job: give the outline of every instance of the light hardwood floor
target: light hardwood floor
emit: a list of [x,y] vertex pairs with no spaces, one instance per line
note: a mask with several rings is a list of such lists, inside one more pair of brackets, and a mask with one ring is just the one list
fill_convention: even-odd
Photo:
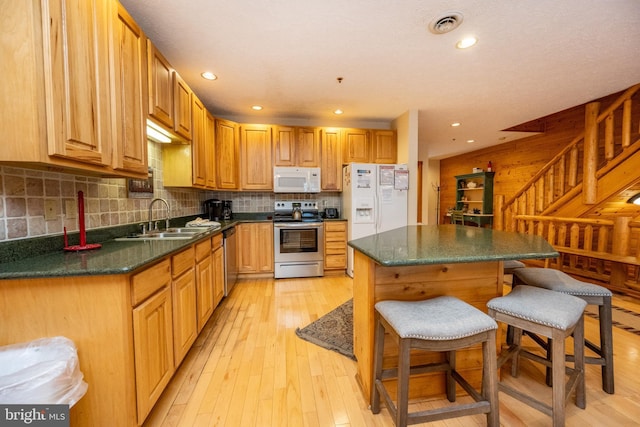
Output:
[[[145,427],[160,426],[394,426],[384,406],[380,414],[374,416],[368,408],[355,379],[355,361],[302,340],[296,336],[294,329],[305,326],[350,298],[352,294],[351,278],[343,277],[302,279],[269,279],[240,281],[229,297],[222,301],[145,423]],[[587,365],[587,406],[584,411],[575,406],[572,396],[567,405],[567,426],[640,426],[640,336],[614,327],[615,382],[616,394],[608,395],[601,390],[600,366]],[[505,426],[550,426],[550,418],[500,392],[500,423]],[[550,389],[545,386],[543,368],[523,359],[520,378],[512,381],[507,369],[503,370],[504,379],[550,401]],[[428,424],[432,426],[485,426],[485,416],[478,415]],[[640,312],[640,302],[627,297],[615,297],[614,304]],[[585,316],[586,336],[593,339],[597,338],[597,321]],[[413,402],[410,410],[423,409],[445,404],[446,400]]]

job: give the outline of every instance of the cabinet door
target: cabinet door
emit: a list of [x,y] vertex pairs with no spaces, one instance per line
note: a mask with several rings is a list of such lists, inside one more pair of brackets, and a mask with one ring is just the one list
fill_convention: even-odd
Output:
[[193,267],[177,278],[173,279],[172,287],[173,305],[173,325],[174,347],[174,358],[176,366],[180,364],[186,354],[195,340],[197,335],[196,292],[196,281]]
[[269,190],[273,189],[273,172],[272,147],[271,126],[265,125],[242,125],[240,135],[241,161],[241,188],[244,190]]
[[297,128],[297,138],[296,151],[297,165],[301,167],[320,167],[320,130],[313,128]]
[[139,425],[145,419],[172,377],[174,370],[172,321],[172,306],[170,278],[167,274],[165,288],[148,299],[133,310],[134,343],[135,377],[137,400],[137,415]]
[[173,85],[174,91],[174,129],[177,134],[188,140],[192,140],[192,102],[191,97],[192,93],[190,88],[177,72],[173,72],[174,81]]
[[205,174],[206,180],[205,187],[211,189],[216,189],[216,171],[215,167],[216,163],[215,129],[215,118],[207,111],[205,111]]
[[339,130],[329,129],[323,129],[321,132],[321,185],[323,191],[342,191],[342,154]]
[[274,257],[273,224],[269,222],[265,222],[263,223],[256,223],[256,239],[254,249],[257,261],[257,270],[260,272],[274,272]]
[[343,163],[349,163],[353,162],[362,163],[366,163],[370,162],[370,150],[369,133],[367,130],[357,129],[343,129],[343,144],[344,152]]
[[240,273],[264,273],[273,272],[273,224],[268,222],[263,223],[245,223],[239,224],[236,228],[238,236],[238,268]]
[[397,161],[397,139],[396,132],[392,130],[373,130],[372,157],[372,162],[377,163],[395,164]]
[[45,53],[45,102],[47,113],[48,150],[49,156],[58,156],[96,165],[111,166],[111,99],[109,83],[109,22],[112,17],[109,2],[98,0],[60,0],[56,1],[43,1],[43,33]]
[[206,110],[201,101],[192,93],[192,143],[191,141],[192,153],[193,185],[197,187],[204,187],[206,184],[206,162],[207,156],[205,130]]
[[291,167],[296,165],[296,161],[295,157],[296,153],[295,145],[296,143],[296,132],[295,128],[291,127],[275,126],[273,129],[273,140],[274,162],[274,166],[286,166]]
[[212,257],[209,255],[196,263],[196,271],[197,291],[196,295],[197,301],[197,332],[200,332],[210,317],[213,312],[214,306],[213,272]]
[[169,63],[159,51],[155,47],[149,39],[147,45],[148,71],[148,85],[149,89],[148,100],[148,113],[151,118],[170,129],[174,129],[174,110],[173,69]]
[[212,256],[212,264],[213,286],[213,305],[215,309],[222,299],[224,295],[225,266],[224,263],[224,251],[222,247],[219,247],[213,251]]
[[238,174],[239,155],[238,154],[238,127],[236,123],[229,121],[217,119],[216,124],[215,135],[217,155],[216,162],[216,184],[218,189],[239,189]]
[[147,98],[146,39],[145,35],[119,2],[112,2],[117,10],[114,31],[114,55],[115,111],[115,134],[113,140],[113,169],[128,171],[147,175],[147,165],[146,115],[145,104]]

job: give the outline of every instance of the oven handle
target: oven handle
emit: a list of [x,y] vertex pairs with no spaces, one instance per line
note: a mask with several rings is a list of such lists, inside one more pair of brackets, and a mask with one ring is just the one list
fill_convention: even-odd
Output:
[[274,227],[277,228],[317,228],[322,226],[324,224],[321,222],[303,222],[297,223],[274,223]]

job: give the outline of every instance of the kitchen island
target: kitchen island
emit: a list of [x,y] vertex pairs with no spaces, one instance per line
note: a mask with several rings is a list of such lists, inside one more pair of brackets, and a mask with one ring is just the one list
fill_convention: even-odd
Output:
[[[485,312],[487,301],[502,294],[503,278],[503,261],[519,259],[539,259],[557,257],[558,253],[542,237],[475,227],[456,225],[419,225],[403,227],[347,242],[355,250],[354,259],[353,305],[354,319],[354,353],[357,359],[357,376],[366,400],[369,401],[373,375],[374,319],[374,304],[383,300],[421,300],[443,295],[455,296]],[[409,398],[444,396],[444,373],[429,373],[411,379]],[[481,382],[481,346],[458,351],[457,368],[477,388]],[[390,340],[385,340],[384,369],[397,364],[397,346]],[[412,357],[412,364],[422,364],[445,360],[441,353],[425,353]],[[395,385],[391,385],[388,390],[395,390]]]

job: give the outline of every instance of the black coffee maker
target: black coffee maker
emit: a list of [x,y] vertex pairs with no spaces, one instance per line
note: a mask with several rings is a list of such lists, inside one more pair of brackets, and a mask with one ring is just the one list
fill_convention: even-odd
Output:
[[204,215],[210,220],[214,221],[218,221],[223,219],[223,204],[221,200],[217,199],[208,199],[203,202]]
[[230,200],[223,200],[222,203],[222,219],[225,220],[231,220],[232,218],[232,201]]

